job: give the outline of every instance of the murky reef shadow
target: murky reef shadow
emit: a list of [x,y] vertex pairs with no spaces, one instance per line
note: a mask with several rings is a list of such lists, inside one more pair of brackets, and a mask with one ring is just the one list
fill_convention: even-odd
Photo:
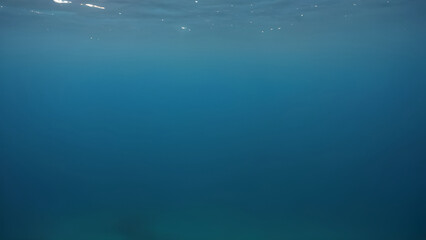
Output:
[[73,240],[77,239],[82,240],[147,240],[171,240],[163,233],[160,234],[156,228],[155,217],[147,215],[135,213],[121,214],[113,213],[115,214],[95,214],[75,216],[67,218],[55,224],[55,223],[44,231],[44,239],[53,240],[61,239],[64,240]]

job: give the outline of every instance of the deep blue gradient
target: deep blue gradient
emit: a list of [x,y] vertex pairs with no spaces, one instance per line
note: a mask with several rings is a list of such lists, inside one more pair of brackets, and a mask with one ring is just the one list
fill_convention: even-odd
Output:
[[[6,240],[305,240],[426,240],[426,30],[425,3],[416,0],[326,1],[198,1],[74,1],[68,4],[49,1],[2,1],[0,11],[0,238]],[[86,7],[85,3],[95,4],[106,9]]]

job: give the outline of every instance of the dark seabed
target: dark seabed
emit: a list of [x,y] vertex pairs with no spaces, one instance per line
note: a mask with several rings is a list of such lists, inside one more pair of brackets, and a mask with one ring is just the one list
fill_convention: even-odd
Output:
[[86,0],[0,0],[0,240],[15,240],[426,240],[426,1],[422,0],[215,0]]

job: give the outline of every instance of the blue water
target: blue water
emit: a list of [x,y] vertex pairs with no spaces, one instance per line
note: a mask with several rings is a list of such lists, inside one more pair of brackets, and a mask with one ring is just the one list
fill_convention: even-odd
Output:
[[58,1],[44,0],[0,0],[0,238],[6,240],[368,240],[426,240],[426,3],[421,0],[317,0],[191,1],[161,0],[156,1],[118,0]]

